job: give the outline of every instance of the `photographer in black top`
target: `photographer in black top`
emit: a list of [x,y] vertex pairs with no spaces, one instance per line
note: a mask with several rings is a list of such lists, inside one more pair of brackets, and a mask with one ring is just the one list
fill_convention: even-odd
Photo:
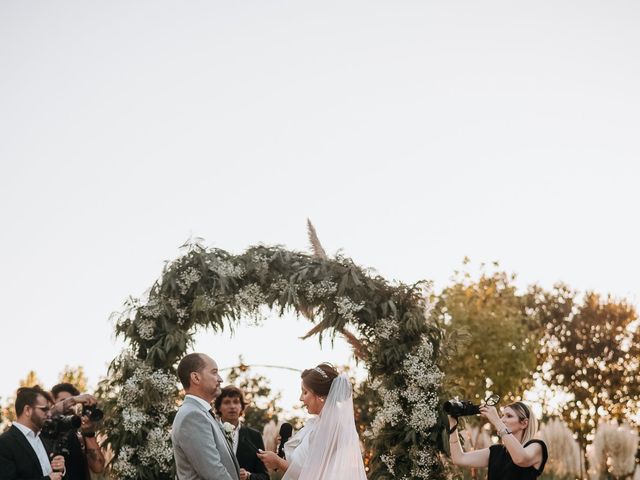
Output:
[[82,394],[70,383],[62,383],[56,385],[50,390],[55,404],[54,408],[60,413],[65,414],[73,413],[74,407],[80,403],[83,407],[80,428],[68,433],[66,439],[66,474],[65,479],[74,480],[90,480],[90,472],[97,473],[103,472],[105,467],[105,458],[100,446],[95,438],[96,422],[91,420],[91,413],[95,410],[96,400],[92,395]]
[[543,441],[533,438],[537,430],[537,421],[530,407],[522,402],[515,402],[503,408],[503,413],[500,417],[495,407],[491,405],[485,405],[478,408],[479,414],[485,417],[496,429],[502,443],[486,448],[469,452],[463,452],[457,431],[458,419],[453,416],[449,415],[450,434],[449,438],[451,457],[454,464],[461,466],[473,468],[488,468],[488,480],[533,480],[542,474],[548,456],[546,446]]

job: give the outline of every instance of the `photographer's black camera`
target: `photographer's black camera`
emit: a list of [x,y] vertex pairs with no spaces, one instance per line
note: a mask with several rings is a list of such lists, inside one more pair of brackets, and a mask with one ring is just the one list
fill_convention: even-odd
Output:
[[452,400],[446,401],[443,406],[445,412],[452,417],[458,418],[457,417],[477,415],[480,413],[480,406],[472,403],[470,401],[453,399]]
[[104,412],[98,408],[94,406],[87,406],[83,406],[82,415],[88,417],[91,422],[97,422],[103,419],[104,415]]
[[61,437],[70,431],[79,428],[81,425],[81,418],[75,415],[60,415],[55,417],[49,418],[45,421],[41,430],[43,436],[54,439]]

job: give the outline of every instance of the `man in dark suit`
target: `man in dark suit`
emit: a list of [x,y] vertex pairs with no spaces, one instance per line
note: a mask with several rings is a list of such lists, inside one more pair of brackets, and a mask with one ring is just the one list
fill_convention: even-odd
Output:
[[0,480],[62,480],[64,470],[64,457],[57,455],[50,460],[50,456],[39,436],[40,431],[45,421],[49,417],[52,404],[49,394],[37,386],[20,388],[17,392],[15,406],[17,419],[7,431],[0,436]]
[[240,480],[269,480],[267,469],[257,456],[257,449],[264,450],[264,443],[261,434],[256,430],[243,425],[240,420],[245,410],[246,404],[242,390],[231,385],[222,389],[222,393],[215,400],[214,408],[223,423],[230,423],[236,428],[232,436],[232,446],[240,467]]

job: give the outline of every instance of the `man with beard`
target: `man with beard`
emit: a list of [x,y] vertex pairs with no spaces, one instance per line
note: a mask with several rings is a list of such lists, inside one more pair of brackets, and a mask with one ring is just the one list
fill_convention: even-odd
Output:
[[64,457],[58,455],[49,460],[49,455],[39,435],[44,423],[50,416],[52,400],[49,394],[36,385],[35,387],[25,387],[18,389],[15,403],[15,407],[17,419],[7,431],[0,436],[0,479],[5,480],[21,480],[32,479],[61,480],[64,474],[65,466]]

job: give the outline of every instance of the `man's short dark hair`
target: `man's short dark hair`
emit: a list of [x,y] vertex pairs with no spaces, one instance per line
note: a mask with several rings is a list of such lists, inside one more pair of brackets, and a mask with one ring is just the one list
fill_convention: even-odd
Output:
[[60,393],[65,392],[70,394],[74,396],[80,395],[80,391],[71,383],[60,383],[51,388],[51,393],[55,399]]
[[26,406],[35,406],[38,402],[38,396],[42,396],[49,402],[53,403],[52,399],[50,394],[42,389],[38,384],[32,387],[22,387],[17,390],[15,404],[16,415],[21,416]]
[[200,372],[206,365],[204,358],[200,353],[191,353],[182,358],[177,368],[177,375],[184,389],[190,388],[190,376],[192,372]]
[[222,389],[221,394],[215,399],[214,406],[216,413],[221,414],[220,409],[221,403],[224,398],[239,398],[243,411],[246,406],[246,402],[244,396],[243,391],[239,388],[233,385],[228,385]]

